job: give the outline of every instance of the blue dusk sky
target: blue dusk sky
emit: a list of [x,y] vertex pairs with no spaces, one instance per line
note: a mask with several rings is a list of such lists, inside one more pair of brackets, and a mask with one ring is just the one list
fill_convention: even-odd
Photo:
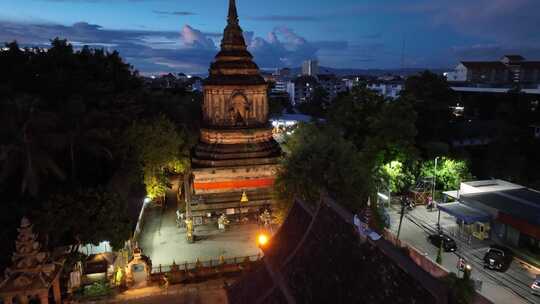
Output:
[[[287,66],[296,67],[305,59],[318,59],[323,66],[339,68],[414,68],[452,68],[460,60],[494,60],[506,53],[519,53],[530,59],[540,59],[540,0],[286,0],[237,0],[240,22],[250,49],[260,67],[271,68]],[[125,60],[144,73],[182,72],[191,73],[205,73],[217,50],[226,19],[228,0],[0,0],[0,42],[16,40],[23,46],[47,46],[51,38],[58,37],[67,39],[77,47],[84,45],[118,51]]]

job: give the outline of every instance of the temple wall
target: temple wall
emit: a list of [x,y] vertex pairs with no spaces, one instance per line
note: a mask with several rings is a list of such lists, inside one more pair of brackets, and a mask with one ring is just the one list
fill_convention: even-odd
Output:
[[251,124],[263,124],[267,122],[268,118],[268,114],[267,85],[236,86],[213,86],[205,86],[204,91],[203,114],[203,118],[206,123],[213,126],[235,126],[234,119],[231,115],[230,109],[232,108],[231,102],[234,96],[240,94],[244,96],[247,100],[248,111],[245,118],[248,126]]
[[269,129],[260,129],[238,130],[223,130],[201,129],[200,134],[200,140],[205,143],[212,144],[234,144],[255,143],[259,143],[271,141],[273,137],[272,134],[272,129],[268,128]]

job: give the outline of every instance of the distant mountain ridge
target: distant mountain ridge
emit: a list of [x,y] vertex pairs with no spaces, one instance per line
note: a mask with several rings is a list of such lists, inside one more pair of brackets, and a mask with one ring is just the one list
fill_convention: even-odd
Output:
[[[333,74],[337,76],[349,76],[353,75],[364,76],[372,76],[395,75],[408,76],[420,73],[426,70],[428,70],[436,74],[441,74],[452,70],[452,68],[445,69],[443,68],[416,68],[394,69],[344,69],[319,66],[319,74]],[[291,75],[300,75],[302,70],[301,67],[291,68]],[[268,73],[273,73],[276,69],[265,68],[261,68],[261,71]],[[191,76],[197,76],[203,78],[205,78],[209,75],[205,74],[194,74]]]
[[[319,66],[319,74],[334,74],[338,76],[357,75],[373,76],[392,75],[399,75],[408,76],[420,73],[426,70],[430,71],[437,74],[441,74],[451,70],[451,68],[446,69],[436,68],[438,69],[428,68],[416,68],[394,69],[344,69]],[[295,68],[291,68],[291,73],[294,75],[301,74],[301,70],[300,66]],[[273,69],[262,69],[266,72],[273,72]]]

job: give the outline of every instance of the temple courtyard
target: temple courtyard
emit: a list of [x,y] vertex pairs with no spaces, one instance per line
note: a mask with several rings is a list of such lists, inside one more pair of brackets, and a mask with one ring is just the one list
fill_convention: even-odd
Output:
[[190,263],[195,263],[198,259],[202,262],[210,260],[219,260],[220,255],[227,259],[258,255],[260,250],[257,246],[257,235],[259,231],[259,225],[249,223],[245,224],[229,225],[226,231],[219,231],[216,225],[195,226],[196,242],[189,244],[186,238],[186,229],[177,227],[175,209],[170,203],[167,208],[163,209],[159,207],[151,206],[145,210],[141,235],[139,239],[139,245],[143,250],[144,254],[150,257],[154,268],[160,265],[164,267],[171,265],[173,261],[177,264]]

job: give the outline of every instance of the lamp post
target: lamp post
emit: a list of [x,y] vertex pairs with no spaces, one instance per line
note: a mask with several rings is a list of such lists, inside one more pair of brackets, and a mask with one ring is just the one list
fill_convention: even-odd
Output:
[[[432,201],[435,206],[436,201],[435,198],[436,179],[437,169],[437,162],[439,158],[438,155],[436,158],[435,156],[434,169],[433,179],[432,196]],[[438,204],[437,202],[438,215],[437,228],[439,233],[441,231],[440,224],[440,209],[438,208]]]

